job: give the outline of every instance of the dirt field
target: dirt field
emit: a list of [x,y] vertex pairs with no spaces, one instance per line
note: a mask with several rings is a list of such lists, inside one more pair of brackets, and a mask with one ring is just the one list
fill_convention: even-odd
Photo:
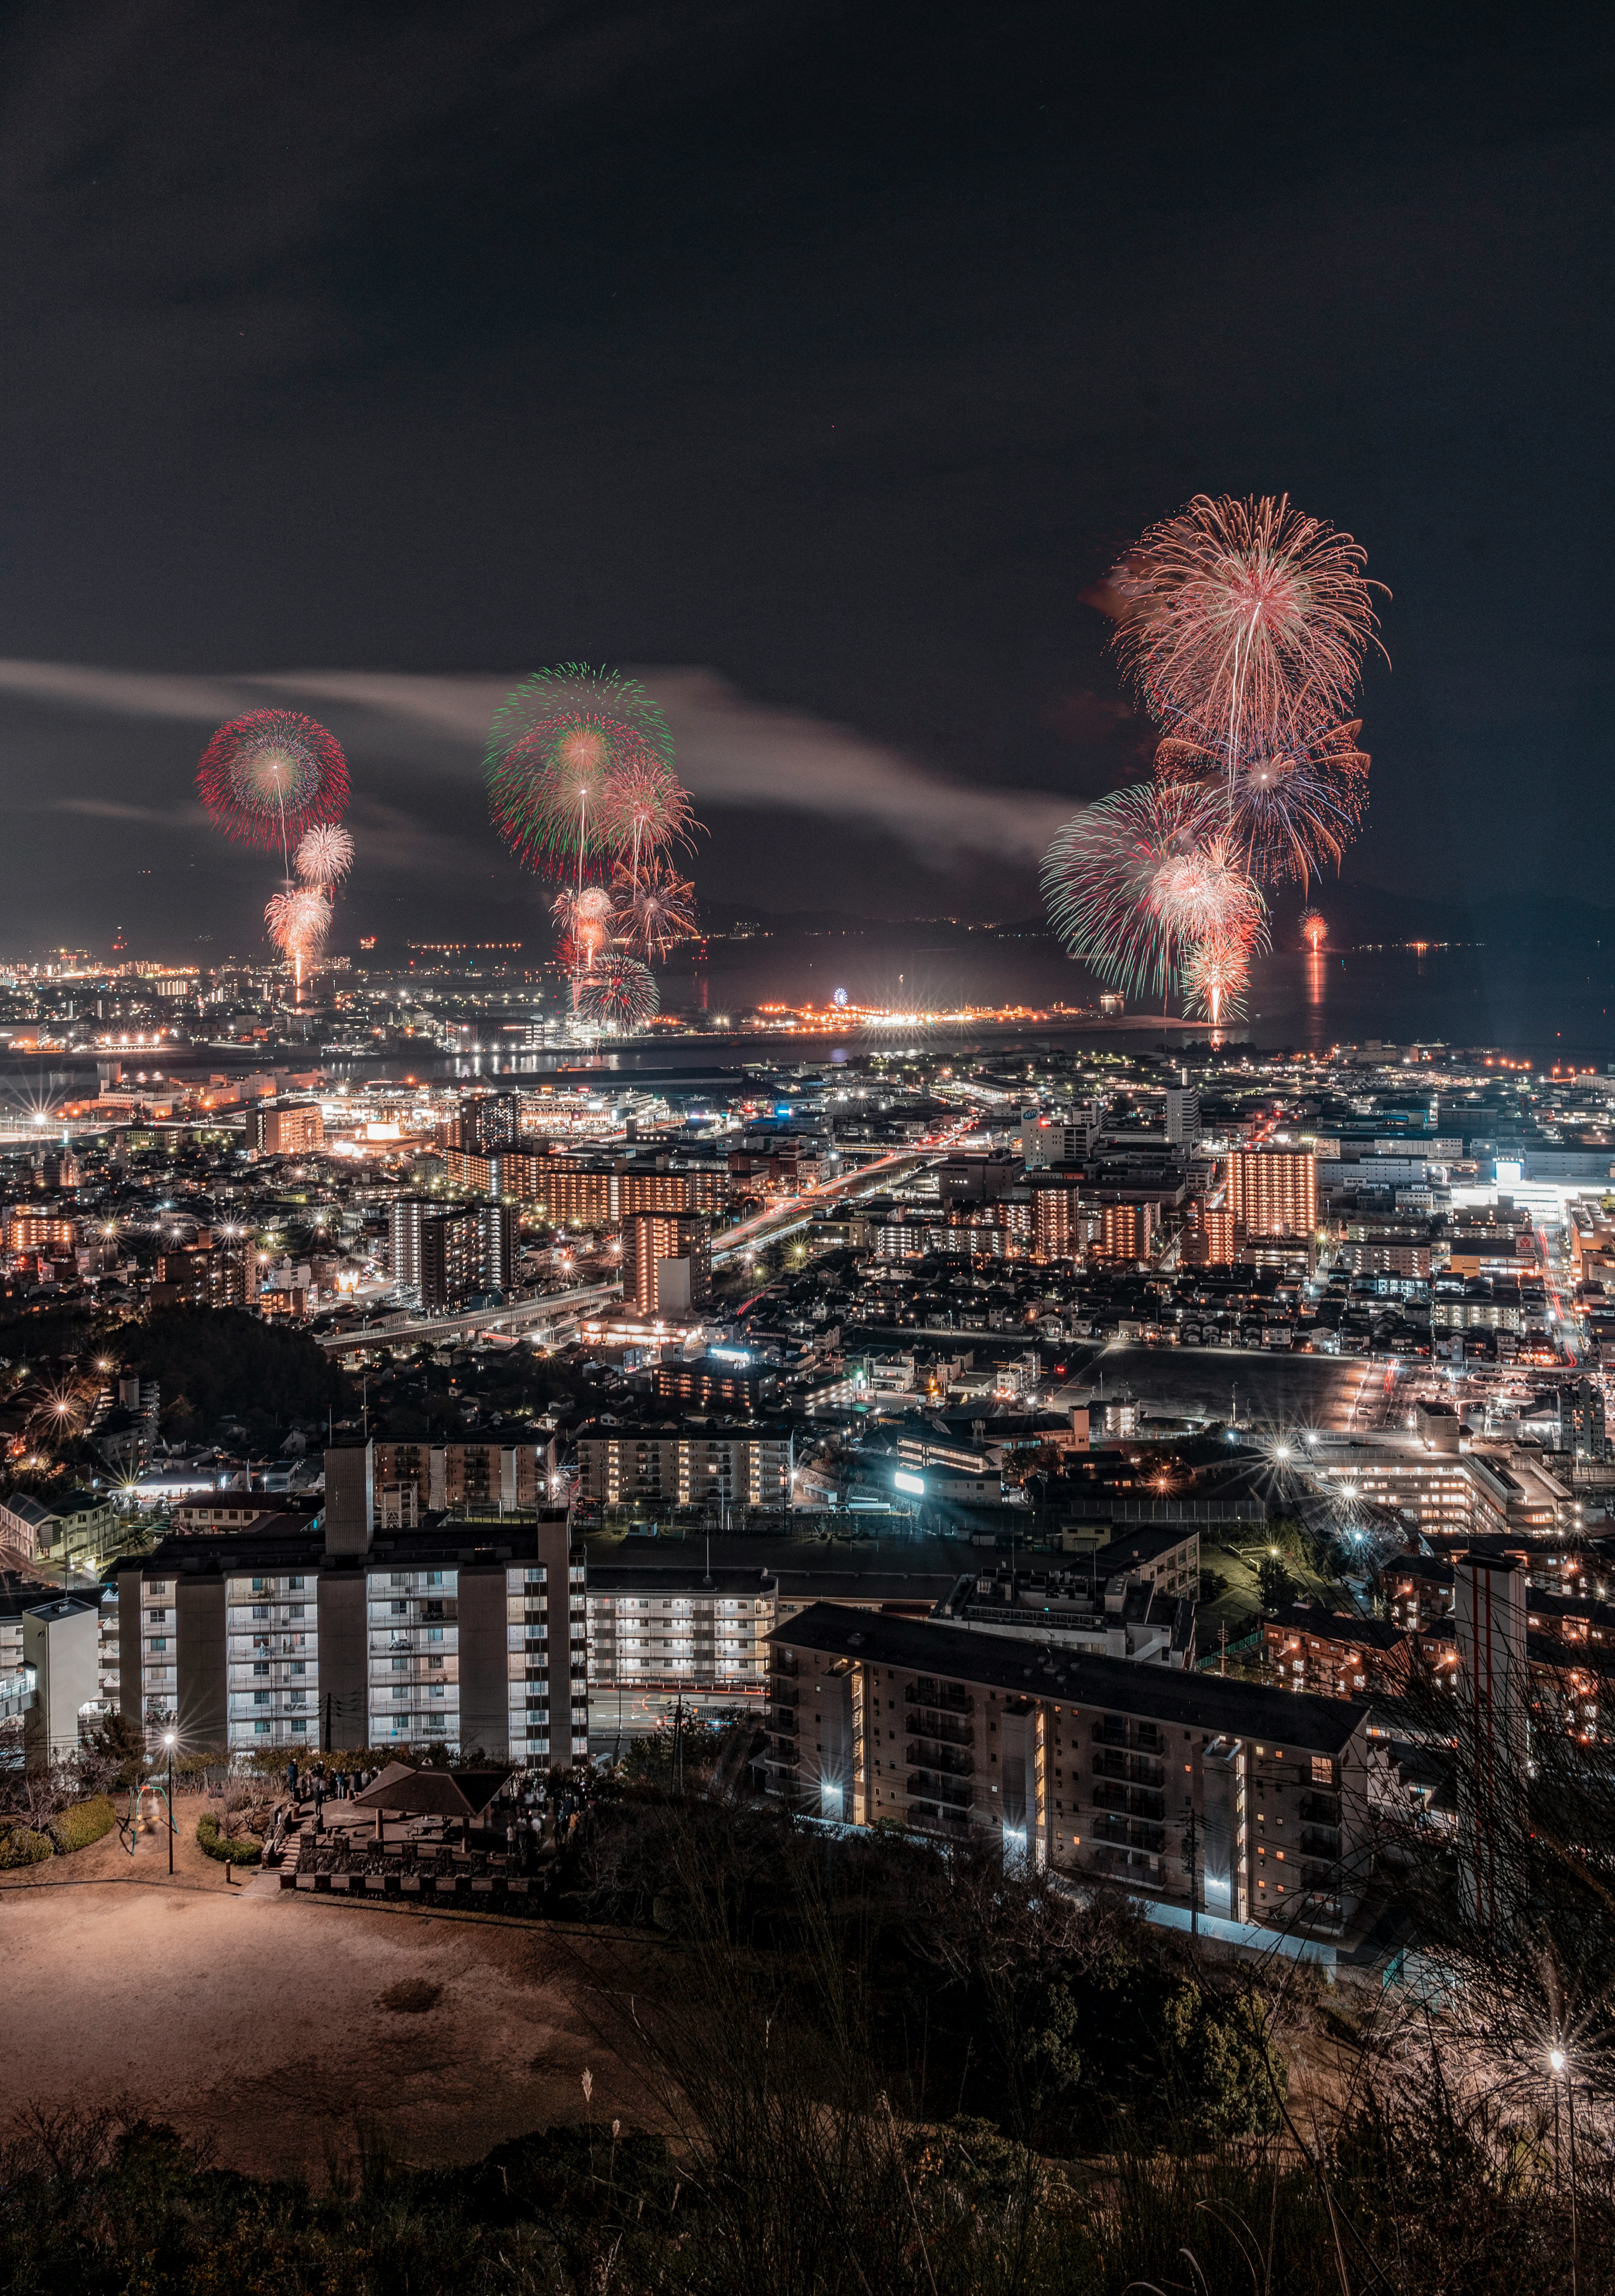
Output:
[[655,2118],[636,2084],[592,2032],[585,1940],[534,1923],[365,1907],[275,1889],[270,1877],[237,1888],[195,1847],[194,1826],[204,1804],[180,1800],[173,1882],[162,1836],[144,1837],[132,1859],[114,1834],[79,1854],[0,1879],[0,1948],[9,2099],[94,2104],[127,2095],[191,2136],[210,2135],[221,2164],[270,2172],[304,2168],[318,2174],[330,2152],[351,2153],[357,2122],[367,2120],[403,2157],[418,2163],[474,2159],[502,2138],[585,2113],[581,2075],[593,2073],[592,2117]]

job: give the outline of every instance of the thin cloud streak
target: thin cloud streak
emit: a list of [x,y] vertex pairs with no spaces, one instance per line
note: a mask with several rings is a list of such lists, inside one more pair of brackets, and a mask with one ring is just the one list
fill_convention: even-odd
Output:
[[[722,807],[815,814],[888,833],[933,864],[976,855],[1020,863],[1037,862],[1071,805],[1046,793],[967,787],[850,728],[750,700],[709,668],[644,668],[637,673],[664,709],[676,742],[680,771],[697,800]],[[471,779],[478,775],[488,718],[518,675],[430,676],[352,670],[310,670],[198,677],[58,664],[0,661],[0,693],[91,712],[208,724],[270,701],[338,717],[337,731],[354,754],[408,775],[411,769]],[[399,866],[410,840],[398,837]]]

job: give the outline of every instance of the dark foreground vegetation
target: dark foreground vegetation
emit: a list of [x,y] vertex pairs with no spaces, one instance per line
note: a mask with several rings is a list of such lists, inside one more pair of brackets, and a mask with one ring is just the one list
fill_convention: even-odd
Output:
[[470,2168],[415,2169],[390,2156],[373,2127],[353,2127],[314,2181],[264,2182],[230,2171],[127,2111],[18,2114],[0,2157],[0,2287],[55,2296],[275,2290],[278,2296],[552,2291],[558,2296],[1119,2296],[1136,2286],[1271,2296],[1609,2291],[1615,2284],[1608,2122],[1595,2079],[1572,2101],[1545,2078],[1530,2086],[1492,2079],[1472,2035],[1433,2005],[1361,1980],[1332,1987],[1292,1963],[1234,1963],[1145,1928],[1119,1903],[1080,1904],[977,1858],[881,1835],[841,1843],[770,1813],[728,1808],[645,1775],[601,1796],[572,1854],[569,1901],[592,1931],[576,1985],[603,2044],[641,2073],[644,2103],[635,2122],[586,2120],[515,2139]]

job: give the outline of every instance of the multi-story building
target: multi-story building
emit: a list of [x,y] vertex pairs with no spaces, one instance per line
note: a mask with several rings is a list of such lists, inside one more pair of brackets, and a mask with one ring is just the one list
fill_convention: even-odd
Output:
[[794,1433],[789,1422],[750,1423],[740,1427],[692,1428],[676,1423],[615,1426],[593,1422],[580,1430],[577,1442],[579,1498],[603,1505],[646,1501],[668,1506],[703,1505],[717,1501],[742,1506],[784,1507],[791,1504]]
[[398,1198],[392,1207],[390,1218],[393,1278],[402,1294],[426,1315],[450,1311],[480,1296],[509,1291],[513,1281],[518,1222],[513,1210],[498,1201],[449,1208],[414,1196]]
[[1237,1150],[1228,1159],[1226,1209],[1248,1235],[1304,1235],[1316,1227],[1317,1212],[1317,1164],[1313,1153],[1273,1149]]
[[323,1111],[317,1103],[308,1103],[281,1106],[259,1106],[250,1111],[248,1120],[250,1142],[267,1155],[291,1156],[304,1155],[323,1149],[325,1142]]
[[157,1282],[193,1304],[214,1308],[250,1306],[259,1295],[259,1259],[255,1239],[249,1234],[238,1238],[218,1239],[162,1253],[158,1260]]
[[74,1218],[14,1207],[7,1214],[5,1223],[5,1249],[13,1252],[71,1253],[77,1243],[80,1225]]
[[492,1505],[519,1510],[539,1507],[548,1502],[553,1446],[530,1442],[377,1442],[374,1447],[378,1512],[386,1513],[380,1493],[406,1489],[414,1495],[417,1518],[423,1512]]
[[701,1167],[676,1170],[625,1160],[608,1165],[553,1152],[501,1149],[475,1150],[451,1145],[445,1149],[445,1177],[451,1186],[469,1193],[496,1196],[533,1208],[553,1226],[598,1227],[613,1225],[638,1211],[717,1215],[729,1199],[727,1172]]
[[705,1303],[710,1292],[710,1224],[703,1216],[687,1212],[636,1211],[625,1221],[623,1237],[624,1300],[646,1316],[687,1316]]
[[275,1746],[338,1749],[431,1743],[500,1760],[565,1766],[587,1750],[586,1557],[570,1541],[564,1509],[542,1507],[512,1513],[476,1507],[413,1528],[377,1530],[373,1446],[327,1451],[327,1503],[323,1521],[164,1540],[152,1553],[116,1565],[117,1633],[102,1646],[102,1679],[126,1718],[152,1734],[174,1726],[188,1748]]
[[1357,1906],[1368,1872],[1367,1712],[1362,1706],[1119,1659],[1052,1651],[1040,1658],[1021,1641],[817,1604],[776,1628],[771,1639],[769,1782],[774,1793],[812,1814],[864,1826],[886,1819],[946,1839],[1001,1842],[1007,1859],[1078,1878],[1113,1880],[1134,1894],[1238,1922],[1337,1932]]
[[1262,1624],[1263,1656],[1287,1689],[1337,1698],[1360,1698],[1373,1693],[1394,1694],[1406,1684],[1414,1646],[1406,1633],[1385,1620],[1331,1612],[1319,1606],[1296,1603],[1284,1606]]
[[1167,1087],[1165,1095],[1165,1138],[1170,1144],[1186,1144],[1194,1142],[1201,1134],[1200,1097],[1197,1088],[1184,1085]]
[[1155,1202],[1104,1203],[1101,1211],[1102,1229],[1094,1247],[1094,1256],[1109,1261],[1144,1261],[1149,1259],[1159,1229],[1160,1211]]
[[[767,1637],[775,1622],[777,1579],[754,1570],[672,1570],[652,1565],[597,1565],[591,1570],[587,1603],[590,1689],[595,1700],[616,1689],[750,1697],[760,1702],[767,1688]],[[596,1706],[596,1726],[604,1718]]]
[[677,1403],[696,1410],[708,1410],[716,1406],[752,1414],[778,1384],[777,1374],[768,1366],[755,1361],[741,1349],[730,1356],[714,1352],[695,1357],[655,1365],[652,1375],[652,1391],[659,1404]]
[[521,1096],[515,1094],[484,1093],[468,1096],[462,1101],[452,1145],[455,1148],[485,1156],[520,1146]]

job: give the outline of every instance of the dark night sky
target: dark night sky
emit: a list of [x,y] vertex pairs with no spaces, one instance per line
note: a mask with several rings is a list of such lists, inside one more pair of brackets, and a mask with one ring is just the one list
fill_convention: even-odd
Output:
[[1604,903],[1610,866],[1611,14],[1603,9],[1243,10],[692,0],[550,4],[71,5],[13,5],[1,26],[0,738],[10,853],[4,947],[109,935],[174,955],[203,932],[248,947],[263,873],[199,827],[189,784],[213,712],[299,692],[353,747],[357,924],[499,920],[518,887],[484,824],[475,738],[488,694],[541,661],[579,657],[667,673],[682,755],[714,833],[698,878],[711,897],[772,906],[1024,914],[1036,906],[1033,855],[1062,808],[1135,775],[1142,747],[1086,589],[1133,534],[1197,490],[1283,490],[1357,535],[1394,594],[1365,704],[1373,813],[1347,873],[1400,891],[1556,890]]

